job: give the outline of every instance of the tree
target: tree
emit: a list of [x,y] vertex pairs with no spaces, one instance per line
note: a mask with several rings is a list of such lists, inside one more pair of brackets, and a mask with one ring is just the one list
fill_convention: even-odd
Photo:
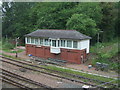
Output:
[[115,3],[108,2],[108,4],[106,1],[105,3],[101,3],[102,11],[103,16],[102,19],[100,26],[100,28],[103,32],[103,41],[102,39],[103,42],[110,41],[112,38],[113,40],[113,38],[115,35],[115,22],[117,15],[116,17],[115,6],[114,7]]
[[20,3],[16,2],[4,2],[2,6],[3,10],[3,24],[2,22],[3,28],[3,36],[8,35],[10,37],[23,37],[24,34],[29,33],[29,27],[30,29],[29,24],[29,12],[31,8],[34,3],[18,2]]
[[[9,37],[19,37],[17,36],[24,38],[23,35],[24,35],[38,29],[75,29],[82,33],[92,36],[92,43],[95,42],[96,42],[96,36],[97,38],[96,32],[97,34],[98,30],[102,30],[103,32],[100,36],[103,34],[103,40],[106,41],[111,40],[111,39],[118,34],[115,34],[120,30],[117,28],[119,25],[119,18],[116,17],[118,12],[118,8],[119,4],[115,3],[109,3],[103,2],[105,3],[98,3],[100,2],[95,3],[89,2],[91,3],[73,2],[41,2],[37,3],[23,2],[3,2],[2,9],[3,14],[2,23],[3,36],[7,35]],[[101,40],[102,37],[100,37]]]
[[86,2],[82,3],[79,3],[77,7],[76,5],[76,13],[78,14],[82,14],[86,15],[91,18],[95,21],[97,25],[99,25],[101,21],[102,17],[102,13],[101,9],[102,9],[99,2],[91,2],[87,3]]
[[96,22],[94,20],[83,14],[76,14],[72,15],[72,16],[68,21],[66,25],[67,27],[67,29],[74,29],[79,31],[80,32],[90,36],[95,36],[99,29],[97,28],[96,27]]
[[43,28],[47,29],[45,28],[50,29],[66,29],[66,25],[65,27],[68,18],[71,17],[71,16],[74,12],[73,8],[79,3],[66,2],[62,3],[64,2],[56,2],[58,3],[54,2],[55,3],[51,2],[46,2],[48,3],[44,2],[45,3],[41,2],[43,3],[37,3],[33,9],[32,10],[31,15],[31,19],[34,20],[35,28],[39,28],[43,29]]

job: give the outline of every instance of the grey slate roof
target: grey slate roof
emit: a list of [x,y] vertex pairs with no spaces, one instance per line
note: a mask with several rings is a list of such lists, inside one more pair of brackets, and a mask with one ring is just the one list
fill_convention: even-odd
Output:
[[68,39],[75,39],[80,40],[87,39],[91,39],[91,37],[85,35],[75,30],[61,30],[47,29],[42,30],[44,29],[39,29],[41,30],[37,30],[33,32],[26,35],[24,36],[30,37],[28,36],[33,37],[40,37],[47,38],[45,37],[50,38],[55,38]]

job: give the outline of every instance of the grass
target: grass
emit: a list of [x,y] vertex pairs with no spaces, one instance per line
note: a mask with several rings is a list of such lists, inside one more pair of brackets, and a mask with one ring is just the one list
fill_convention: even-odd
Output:
[[[12,51],[15,47],[15,45],[11,43],[10,44],[10,40],[7,40],[3,38],[2,41],[0,41],[1,46],[0,49],[6,52],[12,53],[16,53],[15,49],[14,51]],[[18,48],[17,53],[23,52],[25,50],[21,49],[19,49]]]
[[22,60],[24,60],[19,57],[16,58],[15,56],[5,55],[7,54],[2,53],[2,57],[3,56],[10,58],[21,61]]
[[114,41],[103,43],[97,43],[96,45],[92,46],[91,45],[90,51],[91,53],[95,53],[96,55],[96,57],[93,56],[92,60],[92,64],[95,65],[96,63],[97,62],[109,64],[109,69],[118,71],[118,67],[120,66],[117,61],[114,60],[114,57],[117,57],[118,53],[119,52],[120,52],[118,49],[118,39],[114,39]]
[[85,73],[75,71],[68,69],[64,69],[59,67],[51,66],[43,66],[46,68],[58,71],[65,72],[77,75],[83,76],[89,78],[95,79],[108,82],[108,81],[115,80],[111,78],[100,77],[102,76],[97,76]]
[[[11,49],[2,49],[3,51],[11,53],[16,53],[15,49],[13,52]],[[21,49],[19,49],[18,48],[17,53],[23,52],[25,50]]]

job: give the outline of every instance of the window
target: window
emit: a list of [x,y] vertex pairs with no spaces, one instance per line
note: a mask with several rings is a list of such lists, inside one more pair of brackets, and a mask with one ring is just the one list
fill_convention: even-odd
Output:
[[65,40],[61,40],[61,47],[65,47]]
[[40,45],[43,45],[43,39],[40,38]]
[[71,40],[67,40],[67,47],[70,47],[71,49],[72,45],[72,41]]
[[56,40],[52,40],[52,46],[56,47]]
[[46,38],[44,44],[47,45],[49,45],[49,40],[47,39]]
[[38,39],[37,37],[35,40],[35,44],[38,45],[39,44]]
[[60,40],[58,40],[58,47],[60,47]]
[[31,43],[34,44],[34,38],[31,38]]
[[51,38],[49,41],[49,45],[52,46],[51,42],[52,42]]
[[30,43],[30,37],[27,37],[27,43]]
[[78,47],[77,43],[78,45],[77,41],[73,41],[73,48],[77,48]]

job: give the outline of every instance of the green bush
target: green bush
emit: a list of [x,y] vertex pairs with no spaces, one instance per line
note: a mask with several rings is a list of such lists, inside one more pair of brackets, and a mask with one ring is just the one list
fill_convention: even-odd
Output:
[[15,46],[12,44],[7,42],[3,44],[2,47],[4,49],[13,49]]
[[92,53],[96,53],[97,57],[95,55],[95,59],[93,55],[92,64],[95,65],[96,63],[97,62],[105,63],[109,64],[111,69],[117,69],[118,65],[117,62],[112,63],[114,62],[110,60],[112,59],[112,58],[116,56],[117,56],[117,55],[120,51],[118,48],[118,40],[116,37],[113,41],[109,42],[101,43],[97,43],[93,46],[91,46],[90,51]]
[[14,48],[16,46],[9,42],[11,39],[7,39],[7,41],[4,37],[2,40],[2,49],[5,50],[9,50]]

